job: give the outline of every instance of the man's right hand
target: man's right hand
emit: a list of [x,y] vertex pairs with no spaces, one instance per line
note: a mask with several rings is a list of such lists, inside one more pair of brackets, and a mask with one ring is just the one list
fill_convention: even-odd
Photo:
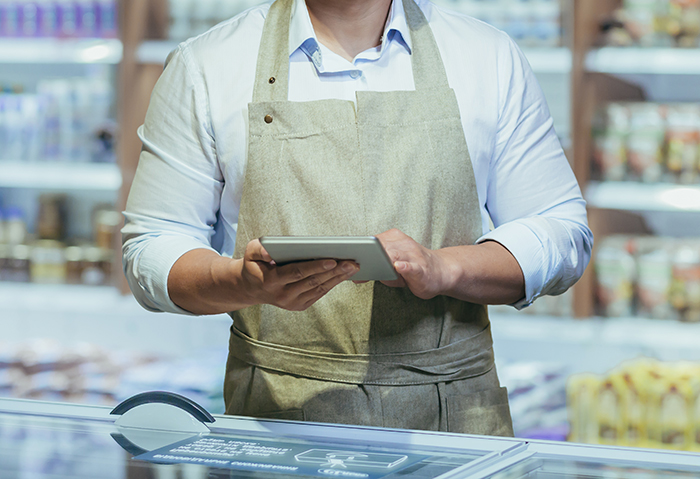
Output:
[[280,265],[276,265],[257,238],[248,244],[243,258],[234,260],[207,249],[194,249],[182,255],[171,268],[168,278],[168,292],[172,301],[179,307],[194,314],[203,315],[224,313],[259,304],[269,304],[291,311],[302,311],[307,309],[340,283],[350,278],[359,271],[359,266],[351,261],[320,260]]
[[240,276],[241,280],[240,286],[246,291],[252,304],[270,304],[291,311],[304,311],[324,296],[332,289],[342,282],[349,279],[359,271],[359,266],[351,261],[336,261],[331,259],[299,262],[280,266],[275,263],[257,238],[248,243],[242,263]]

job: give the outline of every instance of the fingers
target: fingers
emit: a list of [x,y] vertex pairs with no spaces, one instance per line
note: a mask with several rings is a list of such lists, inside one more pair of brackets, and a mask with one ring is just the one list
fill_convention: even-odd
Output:
[[305,310],[319,300],[340,283],[350,278],[354,273],[345,273],[342,275],[333,277],[298,296],[298,301],[300,305],[300,310]]
[[272,262],[272,258],[262,245],[258,239],[254,239],[247,244],[245,255],[245,259],[249,261],[263,261],[268,263]]
[[288,264],[277,268],[277,275],[280,280],[286,284],[296,283],[320,274],[331,272],[338,268],[338,264],[334,259],[307,261]]
[[333,288],[342,282],[351,278],[359,270],[359,266],[352,262],[345,261],[338,264],[334,269],[317,274],[311,275],[293,283],[288,284],[278,291],[278,294],[273,304],[288,310],[297,311],[301,311],[306,309],[325,295]]
[[[330,267],[330,262],[326,263],[323,270],[307,275],[304,266],[309,266],[308,270],[313,270],[310,265],[298,264],[299,268],[292,268],[292,272],[280,272],[281,276],[291,274],[290,278],[300,278],[295,281],[289,281],[287,284],[287,290],[297,296],[304,294],[305,292],[320,288],[322,290],[324,286],[334,279],[338,279],[338,283],[350,278],[359,271],[359,265],[353,262],[347,261],[343,261],[339,263],[332,261],[335,266],[330,269],[324,269]],[[289,266],[296,266],[298,265],[287,265],[278,269],[283,270]]]

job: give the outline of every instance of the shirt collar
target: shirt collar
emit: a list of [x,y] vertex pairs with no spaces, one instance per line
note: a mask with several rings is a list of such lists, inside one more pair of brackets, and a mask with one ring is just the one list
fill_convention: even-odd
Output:
[[[294,0],[289,30],[289,52],[290,56],[298,49],[302,50],[311,60],[318,70],[322,71],[322,56],[318,41],[315,34],[306,5],[304,0]],[[397,41],[403,45],[410,53],[412,49],[411,37],[409,32],[402,0],[393,0],[384,32],[382,49],[388,42]]]

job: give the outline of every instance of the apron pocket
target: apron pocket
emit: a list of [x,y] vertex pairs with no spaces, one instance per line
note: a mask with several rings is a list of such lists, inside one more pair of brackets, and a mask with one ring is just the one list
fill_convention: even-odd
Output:
[[447,426],[449,432],[453,432],[469,434],[512,437],[513,432],[506,388],[495,388],[467,395],[451,396],[446,396]]
[[291,410],[276,411],[260,413],[256,414],[255,416],[262,419],[275,419],[282,420],[305,421],[305,415],[303,409],[289,409]]

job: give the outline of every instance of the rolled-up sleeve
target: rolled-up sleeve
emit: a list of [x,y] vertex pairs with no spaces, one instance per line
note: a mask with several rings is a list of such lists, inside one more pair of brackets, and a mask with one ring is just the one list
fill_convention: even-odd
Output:
[[527,306],[540,296],[561,294],[574,284],[582,275],[590,259],[594,239],[587,223],[586,205],[574,175],[561,147],[542,91],[522,52],[509,40],[508,50],[499,55],[499,106],[500,110],[493,157],[490,163],[486,207],[495,227],[478,241],[494,240],[502,244],[514,255],[524,273],[526,296],[513,306],[519,309]]
[[148,310],[188,314],[173,303],[168,294],[167,283],[169,273],[173,265],[183,254],[195,249],[212,249],[211,242],[219,209],[223,179],[216,157],[215,145],[209,118],[209,105],[204,81],[185,44],[180,46],[169,56],[166,67],[153,92],[144,125],[138,131],[143,147],[124,213],[125,225],[122,231],[124,271],[130,287],[138,302]]

